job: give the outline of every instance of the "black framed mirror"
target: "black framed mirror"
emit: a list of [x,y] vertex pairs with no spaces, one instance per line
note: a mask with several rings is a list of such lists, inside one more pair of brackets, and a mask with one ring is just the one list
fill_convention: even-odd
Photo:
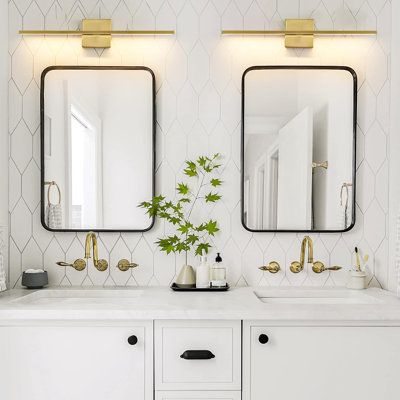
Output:
[[356,163],[357,80],[357,75],[352,68],[344,66],[255,66],[247,69],[242,76],[241,189],[242,224],[248,230],[254,232],[343,232],[351,230],[355,222]]
[[41,223],[47,230],[59,232],[74,231],[144,232],[150,230],[154,223],[154,218],[149,218],[143,209],[138,207],[138,203],[154,196],[155,188],[155,146],[156,135],[155,76],[151,69],[143,67],[61,66],[51,66],[44,70],[41,77]]

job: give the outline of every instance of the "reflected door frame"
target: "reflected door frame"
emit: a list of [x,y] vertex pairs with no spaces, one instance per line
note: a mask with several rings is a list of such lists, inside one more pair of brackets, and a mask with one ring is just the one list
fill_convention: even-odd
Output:
[[66,180],[67,184],[65,188],[67,201],[65,205],[66,219],[68,226],[73,226],[72,193],[72,142],[71,119],[75,118],[93,132],[95,136],[95,147],[96,151],[95,155],[96,159],[95,163],[96,175],[95,185],[96,199],[96,228],[103,227],[103,164],[102,160],[103,156],[102,137],[102,123],[100,118],[88,106],[83,104],[76,98],[72,96],[68,86],[68,82],[64,82],[65,104],[65,126],[67,127],[66,144],[66,158],[68,165],[66,169]]

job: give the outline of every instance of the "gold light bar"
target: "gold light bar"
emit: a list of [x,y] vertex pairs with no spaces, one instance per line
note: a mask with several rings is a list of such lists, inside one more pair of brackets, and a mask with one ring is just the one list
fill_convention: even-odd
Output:
[[82,47],[87,48],[107,48],[111,47],[111,39],[112,35],[116,35],[120,36],[125,35],[175,35],[175,30],[112,30],[112,21],[109,19],[84,19],[82,22],[82,30],[20,30],[18,34],[27,35],[45,35],[60,36],[64,35],[71,36],[82,36]]
[[285,46],[288,48],[312,48],[315,36],[367,35],[377,35],[377,30],[315,30],[314,19],[285,19],[285,30],[222,30],[222,35],[255,35],[278,36],[285,36]]

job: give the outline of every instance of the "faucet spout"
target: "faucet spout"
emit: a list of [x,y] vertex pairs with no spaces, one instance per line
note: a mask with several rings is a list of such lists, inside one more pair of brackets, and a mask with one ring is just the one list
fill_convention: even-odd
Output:
[[93,245],[93,262],[96,267],[97,265],[99,260],[98,259],[98,247],[97,240],[96,236],[94,232],[89,232],[86,237],[85,246],[85,257],[86,259],[91,258],[91,248]]
[[303,267],[304,267],[305,257],[305,253],[307,247],[308,253],[308,263],[313,263],[313,242],[311,238],[312,237],[306,236],[303,239],[301,246],[300,262]]
[[300,261],[296,261],[292,262],[290,268],[291,272],[296,273],[298,273],[304,270],[305,261],[306,249],[308,258],[307,256],[308,263],[313,263],[314,261],[313,250],[313,242],[310,236],[305,236],[302,241],[301,246],[300,257]]
[[100,260],[98,256],[98,245],[97,238],[94,232],[89,232],[86,237],[85,244],[85,259],[87,259],[91,258],[91,249],[93,246],[93,263],[96,268],[100,271],[105,271],[108,267],[108,263],[107,261],[102,259]]

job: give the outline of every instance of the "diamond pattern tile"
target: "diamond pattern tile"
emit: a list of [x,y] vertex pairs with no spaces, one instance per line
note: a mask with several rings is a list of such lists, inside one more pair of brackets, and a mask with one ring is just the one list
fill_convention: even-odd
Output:
[[[327,64],[346,64],[354,67],[359,75],[359,94],[357,166],[357,225],[353,230],[342,235],[324,234],[314,236],[316,257],[327,263],[350,266],[352,262],[351,250],[356,244],[370,253],[371,285],[388,287],[388,236],[387,229],[388,199],[388,155],[386,151],[389,129],[390,79],[388,72],[391,44],[391,2],[386,0],[111,0],[105,1],[91,0],[14,0],[9,2],[9,33],[10,77],[9,83],[10,183],[9,200],[10,224],[9,257],[11,286],[20,285],[21,269],[33,264],[43,265],[49,270],[51,282],[57,285],[167,285],[173,280],[184,261],[182,256],[164,256],[153,243],[165,230],[164,224],[158,222],[153,231],[143,234],[100,234],[99,239],[101,257],[110,261],[110,270],[100,274],[91,264],[83,273],[53,265],[58,259],[71,261],[83,256],[84,235],[71,233],[55,234],[45,231],[40,224],[39,192],[37,188],[39,177],[39,125],[38,91],[41,71],[48,65],[57,64],[133,65],[146,64],[153,69],[157,77],[158,142],[157,191],[173,197],[176,182],[183,178],[180,169],[185,158],[219,150],[224,156],[222,200],[211,212],[211,216],[220,221],[222,230],[215,238],[215,247],[222,252],[228,271],[228,280],[233,285],[344,285],[346,278],[346,271],[316,276],[308,269],[302,274],[294,275],[288,271],[289,263],[299,257],[301,234],[253,234],[243,228],[240,221],[240,79],[244,69],[255,64],[299,64],[304,63]],[[264,28],[280,29],[286,17],[314,17],[319,29],[360,28],[378,28],[378,38],[360,39],[317,39],[314,50],[305,52],[288,51],[283,47],[281,37],[264,40],[221,37],[220,29]],[[76,29],[82,17],[111,17],[115,27],[145,29],[177,29],[176,37],[150,38],[116,38],[111,49],[99,52],[81,49],[79,38],[22,37],[16,33],[20,28]],[[260,272],[257,267],[271,260],[279,261],[283,271],[275,275]],[[120,258],[127,258],[140,264],[139,268],[123,273],[115,267]]]

